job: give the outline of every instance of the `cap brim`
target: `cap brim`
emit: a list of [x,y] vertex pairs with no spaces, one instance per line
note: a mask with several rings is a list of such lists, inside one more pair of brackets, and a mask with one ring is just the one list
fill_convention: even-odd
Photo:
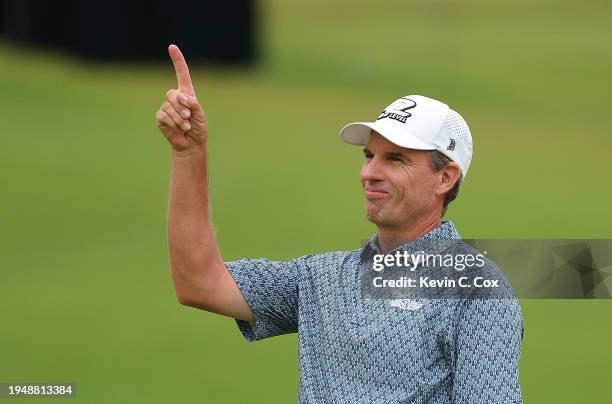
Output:
[[407,132],[401,133],[397,133],[397,131],[387,127],[379,122],[354,122],[343,127],[340,132],[340,138],[346,143],[354,145],[366,145],[371,137],[371,132],[375,131],[391,142],[401,147],[422,150],[435,150],[435,148]]

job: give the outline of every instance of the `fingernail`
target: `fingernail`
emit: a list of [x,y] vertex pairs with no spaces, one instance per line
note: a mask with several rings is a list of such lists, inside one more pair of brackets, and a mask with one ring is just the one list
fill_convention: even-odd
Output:
[[187,104],[188,99],[187,98],[186,96],[180,96],[180,102],[183,104]]
[[181,115],[185,118],[188,118],[190,114],[190,111],[186,109],[184,109],[181,111]]
[[186,121],[183,125],[183,129],[185,130],[189,130],[191,127],[191,125],[187,122]]

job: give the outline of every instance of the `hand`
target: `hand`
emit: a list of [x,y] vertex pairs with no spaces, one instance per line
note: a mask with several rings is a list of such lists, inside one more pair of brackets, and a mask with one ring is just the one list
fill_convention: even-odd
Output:
[[189,154],[193,151],[198,152],[204,148],[207,137],[207,124],[203,110],[196,97],[186,62],[179,48],[175,45],[170,45],[168,50],[174,66],[178,83],[178,89],[171,89],[166,94],[166,100],[156,113],[157,125],[162,133],[175,151]]

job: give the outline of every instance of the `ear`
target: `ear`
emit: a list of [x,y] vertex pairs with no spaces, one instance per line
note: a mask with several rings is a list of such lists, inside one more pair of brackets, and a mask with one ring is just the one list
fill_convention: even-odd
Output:
[[436,195],[443,195],[450,191],[458,180],[459,180],[461,173],[459,165],[455,162],[450,161],[441,171],[440,174],[440,181],[438,184],[436,191]]

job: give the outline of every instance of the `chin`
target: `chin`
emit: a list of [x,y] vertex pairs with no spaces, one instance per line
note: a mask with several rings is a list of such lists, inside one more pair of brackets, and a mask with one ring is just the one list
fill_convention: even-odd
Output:
[[391,215],[385,215],[383,211],[382,213],[379,209],[375,211],[371,212],[366,211],[366,216],[368,220],[380,228],[396,228],[401,221],[396,216],[395,218]]
[[373,222],[378,220],[382,217],[383,210],[381,206],[370,202],[366,202],[365,207],[365,214],[368,220]]
[[381,217],[380,212],[375,212],[369,213],[371,212],[366,212],[366,216],[368,220],[369,221],[377,225],[379,225],[384,224],[385,220]]

